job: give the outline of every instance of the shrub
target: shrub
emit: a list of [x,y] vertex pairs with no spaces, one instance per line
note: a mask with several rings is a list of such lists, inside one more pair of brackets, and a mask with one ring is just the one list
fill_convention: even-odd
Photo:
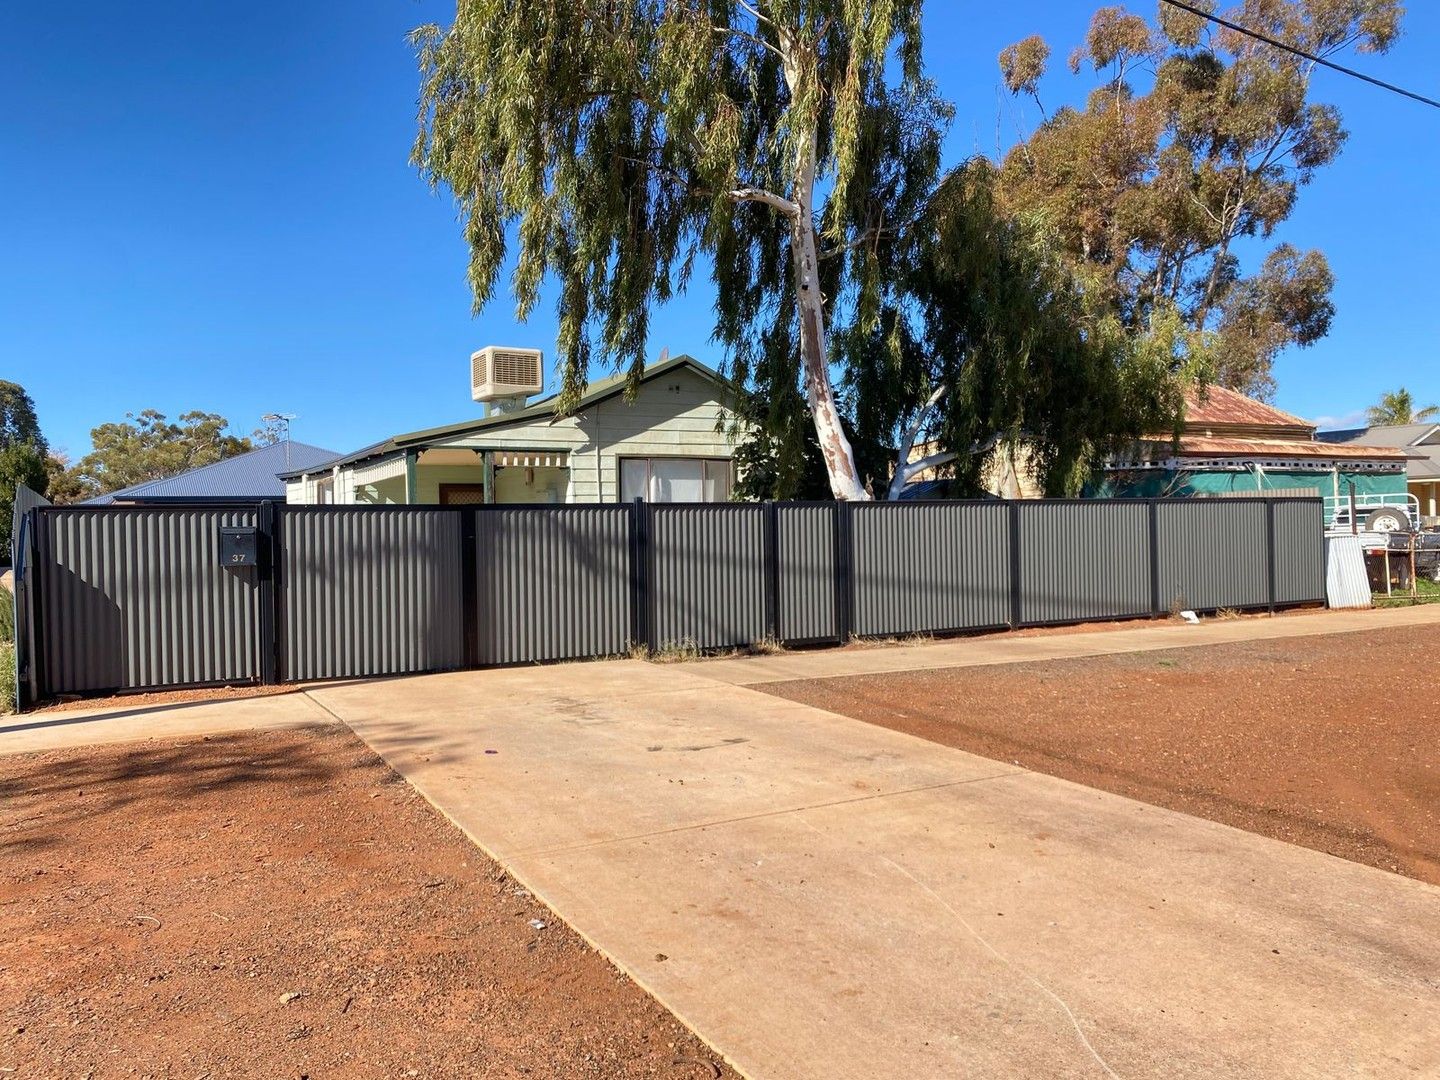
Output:
[[14,628],[14,613],[13,600],[11,592],[0,586],[0,643],[13,643],[15,639]]
[[0,644],[0,716],[14,712],[16,707],[15,664],[14,646],[7,644]]

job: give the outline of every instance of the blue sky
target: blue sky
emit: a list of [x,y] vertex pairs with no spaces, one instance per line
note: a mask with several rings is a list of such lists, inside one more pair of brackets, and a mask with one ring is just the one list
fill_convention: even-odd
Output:
[[[91,426],[150,406],[172,415],[194,408],[223,413],[244,433],[267,411],[296,412],[295,438],[345,451],[391,433],[468,418],[479,409],[468,400],[468,354],[485,343],[532,344],[553,351],[553,308],[547,304],[519,328],[506,297],[473,319],[464,280],[465,253],[448,199],[432,194],[405,162],[413,131],[417,75],[403,35],[418,22],[447,20],[454,0],[372,0],[234,5],[157,0],[143,5],[80,0],[67,5],[7,4],[0,16],[0,99],[7,103],[0,158],[4,232],[0,276],[0,374],[29,388],[51,442],[77,455],[86,451]],[[1277,366],[1279,405],[1310,417],[1351,417],[1385,390],[1405,383],[1426,403],[1440,398],[1440,306],[1432,297],[1431,256],[1440,246],[1435,177],[1440,170],[1440,112],[1324,71],[1316,79],[1317,97],[1340,105],[1352,137],[1341,159],[1306,190],[1282,239],[1326,251],[1337,277],[1337,317],[1329,340],[1283,357]],[[926,50],[932,74],[957,108],[949,160],[994,149],[1014,134],[1013,106],[998,96],[995,54],[1007,43],[1039,31],[1062,58],[1082,35],[1095,0],[1037,0],[1000,5],[931,0]],[[1352,61],[1382,78],[1440,96],[1432,59],[1440,42],[1440,5],[1412,4],[1405,38],[1389,56]],[[709,354],[710,299],[702,285],[653,317],[652,349]],[[1050,79],[1048,100],[1084,91],[1064,73]]]

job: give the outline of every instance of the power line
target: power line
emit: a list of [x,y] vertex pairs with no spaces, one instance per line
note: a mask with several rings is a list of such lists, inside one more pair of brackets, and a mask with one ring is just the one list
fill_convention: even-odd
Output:
[[1294,55],[1435,108],[1440,108],[1440,102],[1336,63],[1256,31],[1252,30],[1179,0],[1162,0],[1167,4]]

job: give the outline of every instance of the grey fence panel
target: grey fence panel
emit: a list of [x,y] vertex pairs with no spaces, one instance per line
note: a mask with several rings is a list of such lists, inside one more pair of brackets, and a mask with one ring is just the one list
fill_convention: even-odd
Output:
[[1001,626],[1009,622],[1011,606],[1010,544],[1010,511],[1004,503],[936,503],[859,503],[853,506],[853,633],[864,636],[943,631]]
[[1036,501],[1017,503],[1020,532],[1020,622],[1027,624],[1068,622],[1142,615],[1152,611],[1150,511],[1148,503],[1111,501],[1077,503]]
[[836,609],[837,581],[836,551],[838,516],[835,504],[778,504],[776,508],[778,567],[779,638],[788,642],[808,642],[836,640],[840,637],[839,614]]
[[1324,525],[1323,503],[1315,499],[1277,499],[1274,504],[1276,591],[1276,604],[1289,604],[1324,601],[1326,593],[1326,571],[1323,541]]
[[16,485],[11,513],[12,528],[11,535],[11,549],[7,556],[9,565],[16,567],[20,566],[19,553],[16,546],[21,542],[22,522],[25,516],[32,509],[51,505],[50,501],[22,483]]
[[[275,541],[262,547],[259,567],[221,566],[218,535],[221,526],[265,527],[270,507],[53,508],[30,499],[17,543],[17,655],[34,675],[25,696],[229,682],[359,677],[622,653],[637,630],[659,647],[687,644],[706,649],[749,644],[775,633],[788,642],[834,640],[848,631],[867,636],[947,631],[1137,615],[1173,604],[1204,610],[1315,602],[1326,592],[1321,505],[1315,499],[1235,499],[1029,503],[779,504],[445,508],[275,507]],[[266,555],[277,553],[272,595]]]
[[1248,499],[1228,502],[1211,499],[1166,501],[1157,506],[1160,605],[1200,610],[1268,606],[1270,602],[1268,564],[1268,522],[1266,502]]
[[17,484],[13,509],[10,560],[13,569],[12,588],[13,624],[15,632],[13,660],[17,700],[15,705],[21,709],[39,697],[39,676],[32,653],[35,634],[33,572],[35,560],[35,516],[30,513],[34,508],[52,505],[48,500],[23,484]]
[[283,680],[306,680],[446,670],[464,665],[462,519],[459,511],[400,508],[287,508],[276,514],[284,546],[279,583],[283,613],[280,623]]
[[704,649],[744,645],[763,640],[768,634],[765,597],[765,507],[756,504],[696,505],[671,504],[649,507],[649,534],[651,566],[651,641],[659,648],[688,645]]
[[522,507],[477,511],[476,540],[479,664],[504,664],[613,655],[625,652],[631,635],[630,507],[613,506]]
[[257,680],[258,676],[258,569],[220,566],[217,531],[223,526],[257,526],[255,509],[168,509],[42,510],[37,514],[36,587],[40,615],[36,620],[42,695]]

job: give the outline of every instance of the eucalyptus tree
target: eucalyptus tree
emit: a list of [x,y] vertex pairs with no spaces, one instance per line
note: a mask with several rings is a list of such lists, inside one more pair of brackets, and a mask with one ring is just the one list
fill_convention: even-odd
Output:
[[[1166,312],[1178,313],[1191,330],[1189,346],[1226,386],[1264,395],[1273,388],[1270,366],[1282,348],[1309,345],[1329,332],[1333,276],[1321,251],[1302,252],[1273,238],[1294,209],[1301,189],[1338,156],[1347,138],[1337,108],[1311,99],[1315,63],[1161,2],[1156,24],[1115,5],[1097,10],[1083,44],[1069,57],[1073,73],[1089,67],[1097,77],[1082,105],[1057,109],[1005,156],[1002,191],[1008,210],[1045,214],[1076,268],[1134,331],[1143,333]],[[1323,58],[1345,51],[1384,53],[1398,37],[1403,9],[1398,0],[1239,0],[1223,10],[1229,20]],[[1034,36],[1000,53],[1001,73],[1012,92],[1038,99],[1050,46]],[[1239,255],[1246,240],[1264,250],[1258,269],[1246,276]]]
[[804,455],[799,424],[811,423],[835,498],[868,499],[832,384],[833,334],[872,334],[895,288],[891,243],[923,208],[939,174],[940,142],[951,113],[922,71],[919,0],[536,0],[460,0],[452,25],[420,27],[413,35],[421,70],[419,129],[412,159],[433,184],[454,193],[470,253],[469,281],[477,311],[493,300],[500,272],[514,254],[512,288],[521,320],[531,314],[547,275],[557,279],[561,408],[578,401],[592,358],[603,357],[638,378],[646,353],[649,307],[686,289],[698,267],[711,276],[715,296],[713,329],[736,381],[751,388],[760,426],[781,436],[781,455]]
[[64,498],[87,497],[174,475],[220,461],[255,449],[250,438],[231,434],[226,417],[197,409],[181,414],[175,423],[155,409],[146,409],[137,414],[127,413],[124,421],[103,423],[91,430],[92,449],[70,468],[52,470],[52,484]]
[[11,511],[17,486],[23,484],[43,494],[46,487],[45,457],[49,447],[40,429],[32,398],[20,384],[0,379],[0,552],[8,557],[12,519]]
[[[992,163],[978,157],[948,172],[906,244],[902,286],[868,341],[847,342],[848,351],[865,361],[849,365],[846,386],[861,454],[900,433],[900,462],[891,479],[890,497],[896,497],[914,473],[937,468],[963,493],[977,491],[992,459],[1020,447],[1034,482],[1049,496],[1075,496],[1107,456],[1143,437],[1177,433],[1183,411],[1183,387],[1205,376],[1176,346],[1184,332],[1175,319],[1160,320],[1151,335],[1131,335],[1098,291],[1087,289],[1073,272],[1043,215],[1006,216],[997,205],[998,175]],[[949,390],[944,408],[936,408],[938,388]],[[910,452],[922,435],[928,452]]]

